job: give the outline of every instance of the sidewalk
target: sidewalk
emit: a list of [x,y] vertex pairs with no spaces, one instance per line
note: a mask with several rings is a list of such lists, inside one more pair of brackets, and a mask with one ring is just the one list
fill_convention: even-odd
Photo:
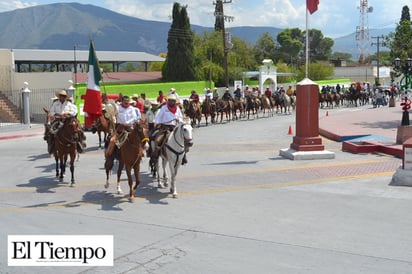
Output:
[[8,125],[0,127],[0,140],[4,140],[11,139],[28,137],[40,135],[43,135],[44,131],[44,125],[42,124],[31,124],[30,127],[28,125],[22,124],[18,124],[14,125]]
[[325,115],[319,118],[319,131],[321,135],[337,142],[342,142],[342,150],[354,153],[362,153],[381,152],[398,157],[402,157],[402,145],[396,145],[397,128],[401,125],[402,113],[400,106],[394,107],[389,107],[385,106],[380,108],[366,107],[353,108],[351,111],[339,112],[335,112],[327,116]]

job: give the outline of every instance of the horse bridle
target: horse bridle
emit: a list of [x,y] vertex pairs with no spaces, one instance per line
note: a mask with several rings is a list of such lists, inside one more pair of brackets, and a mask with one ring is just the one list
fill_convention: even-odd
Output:
[[[178,156],[182,155],[185,152],[186,142],[188,142],[192,140],[190,139],[185,138],[184,134],[182,129],[183,129],[184,124],[183,123],[179,125],[175,127],[175,128],[173,131],[173,137],[177,145],[183,149],[181,151],[177,151],[171,147],[171,146],[166,143],[165,145],[167,149],[168,149],[172,152],[177,155],[174,167],[176,168],[178,161]],[[176,138],[176,134],[179,128],[180,128],[182,138],[184,141],[184,145],[180,144]]]
[[[58,135],[62,138],[58,138],[58,142],[62,145],[67,146],[65,147],[70,147],[71,145],[76,143],[76,140],[72,139],[71,141],[69,138],[62,134],[61,128],[57,134],[60,134]],[[72,117],[68,118],[65,118],[69,120],[67,122],[65,121],[64,123],[72,123],[74,129],[73,132],[72,138],[76,135],[78,134],[78,127],[76,126],[76,122],[74,118]],[[63,143],[63,140],[67,141],[67,144]]]

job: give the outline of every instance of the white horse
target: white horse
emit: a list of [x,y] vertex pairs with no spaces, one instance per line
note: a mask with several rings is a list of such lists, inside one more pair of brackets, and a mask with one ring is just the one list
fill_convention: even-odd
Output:
[[289,95],[288,95],[284,92],[282,92],[280,96],[280,103],[281,113],[283,112],[283,108],[285,111],[285,115],[286,113],[291,114],[291,106],[292,108],[291,99]]
[[159,161],[156,161],[156,176],[158,183],[158,187],[163,188],[168,186],[168,180],[166,170],[166,164],[169,163],[170,176],[171,182],[170,193],[173,194],[173,198],[177,198],[177,190],[175,180],[178,170],[182,162],[184,155],[188,152],[190,147],[193,145],[192,132],[193,129],[191,125],[181,122],[176,125],[176,126],[172,132],[169,136],[166,142],[162,148],[160,152],[160,157],[162,158],[162,162],[163,176],[161,181],[159,173]]

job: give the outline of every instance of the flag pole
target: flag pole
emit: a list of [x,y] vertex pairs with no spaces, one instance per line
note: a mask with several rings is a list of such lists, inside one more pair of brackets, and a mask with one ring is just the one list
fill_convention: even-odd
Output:
[[309,60],[309,39],[308,22],[309,12],[307,8],[306,9],[306,49],[305,72],[305,78],[308,78]]

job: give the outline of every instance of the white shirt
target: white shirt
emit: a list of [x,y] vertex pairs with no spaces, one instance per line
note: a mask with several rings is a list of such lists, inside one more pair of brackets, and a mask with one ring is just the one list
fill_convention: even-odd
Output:
[[167,105],[163,105],[156,116],[155,121],[156,124],[172,125],[176,125],[176,119],[180,120],[178,121],[183,121],[183,116],[181,111],[179,107],[178,106],[175,114],[174,114],[168,109]]
[[52,105],[50,109],[50,115],[54,116],[56,114],[61,114],[68,113],[73,116],[76,116],[77,114],[77,107],[72,103],[68,101],[64,101],[62,104],[60,100],[56,100]]
[[212,99],[213,95],[210,91],[209,93],[206,93],[205,96],[207,98]]
[[155,121],[155,119],[158,113],[158,111],[154,112],[150,109],[146,114],[146,119],[148,123],[154,123]]
[[126,108],[120,105],[119,107],[118,105],[117,123],[124,124],[132,125],[133,124],[139,120],[137,116],[136,111],[134,107],[130,105],[130,106]]

